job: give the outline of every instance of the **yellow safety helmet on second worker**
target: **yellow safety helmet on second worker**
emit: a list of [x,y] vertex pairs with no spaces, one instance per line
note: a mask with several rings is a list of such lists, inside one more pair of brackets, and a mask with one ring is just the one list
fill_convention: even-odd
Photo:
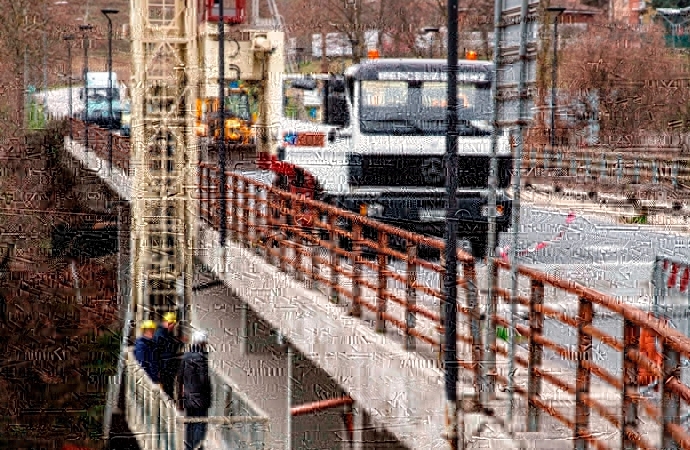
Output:
[[142,330],[155,330],[157,327],[154,321],[150,320],[146,320],[142,322],[141,327]]
[[163,319],[164,321],[169,323],[176,322],[176,313],[174,312],[168,312],[164,314]]

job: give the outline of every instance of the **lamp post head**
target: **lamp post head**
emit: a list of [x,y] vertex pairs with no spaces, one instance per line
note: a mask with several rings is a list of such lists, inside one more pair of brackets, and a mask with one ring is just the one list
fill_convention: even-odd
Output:
[[79,25],[79,29],[82,31],[89,31],[93,29],[93,26],[89,24],[85,25]]
[[423,29],[424,33],[438,33],[440,30],[440,28],[436,27],[426,27],[424,28]]
[[75,36],[70,34],[68,35],[63,36],[63,40],[67,41],[71,41],[75,39]]
[[119,13],[119,10],[110,8],[104,8],[106,9],[101,9],[101,11],[107,18],[109,14],[115,14]]
[[546,10],[547,12],[555,14],[554,15],[554,17],[558,17],[559,16],[564,12],[566,11],[566,8],[564,7],[552,6],[554,7],[547,7]]

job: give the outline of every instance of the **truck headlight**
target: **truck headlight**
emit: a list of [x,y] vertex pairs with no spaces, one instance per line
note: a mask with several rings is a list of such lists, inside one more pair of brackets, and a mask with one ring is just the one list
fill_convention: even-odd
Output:
[[[504,209],[503,205],[496,205],[496,216],[498,217],[502,217],[504,213]],[[481,210],[481,212],[482,216],[487,217],[489,216],[489,207],[487,206],[483,206]]]
[[375,204],[360,204],[360,215],[370,217],[380,217],[383,215],[384,209],[383,205],[378,204],[374,203]]

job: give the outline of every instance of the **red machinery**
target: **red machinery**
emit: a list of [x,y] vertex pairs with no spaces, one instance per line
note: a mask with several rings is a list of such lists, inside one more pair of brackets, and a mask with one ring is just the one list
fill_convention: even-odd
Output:
[[[241,24],[245,23],[247,14],[246,11],[246,0],[223,0],[224,14],[223,13],[225,23],[232,24]],[[199,13],[203,22],[215,23],[219,22],[219,2],[222,0],[199,0]]]

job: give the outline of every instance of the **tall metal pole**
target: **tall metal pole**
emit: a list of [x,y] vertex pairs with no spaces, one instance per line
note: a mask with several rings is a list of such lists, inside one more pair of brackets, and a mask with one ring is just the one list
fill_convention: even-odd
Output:
[[72,87],[72,66],[71,45],[71,41],[75,39],[73,35],[67,35],[62,38],[67,41],[68,49],[68,79],[69,87],[68,96],[69,108],[68,112],[69,116],[70,135],[70,142],[73,138],[73,110]]
[[89,149],[89,143],[88,110],[88,82],[87,78],[88,70],[88,48],[89,44],[87,32],[94,28],[89,24],[85,25],[80,25],[79,28],[83,33],[84,59],[83,79],[84,81],[83,93],[84,99],[84,114],[83,114],[85,130],[85,136],[84,140],[85,146],[85,152],[88,153]]
[[520,212],[521,178],[524,128],[527,124],[525,116],[526,112],[527,44],[527,16],[529,5],[529,0],[522,0],[520,18],[520,45],[519,49],[520,63],[518,89],[519,95],[518,114],[518,134],[516,138],[516,145],[514,158],[513,195],[511,224],[512,230],[512,248],[511,279],[512,297],[511,302],[510,351],[508,377],[508,384],[509,406],[507,417],[507,423],[512,422],[514,402],[514,375],[516,344],[515,322],[517,313],[518,283],[517,261],[520,220]]
[[219,63],[218,67],[219,73],[219,77],[218,81],[219,87],[219,104],[220,136],[218,145],[219,153],[220,187],[219,191],[220,197],[219,201],[220,205],[220,228],[219,232],[223,268],[225,265],[224,252],[226,237],[226,220],[227,222],[226,213],[226,173],[225,122],[225,116],[224,95],[225,91],[224,62],[224,0],[219,0],[219,21],[218,25],[219,39]]
[[458,50],[457,46],[458,26],[458,0],[448,0],[448,14],[447,103],[446,174],[447,205],[445,239],[445,259],[444,292],[445,298],[444,311],[445,327],[444,358],[446,397],[447,402],[446,409],[446,436],[451,450],[458,449],[457,398],[458,367],[456,354],[457,346],[456,330],[457,310],[457,241],[458,219],[457,215],[458,159],[457,73],[458,69]]
[[[47,100],[47,37],[47,33],[44,27],[42,34],[43,61],[43,113],[44,127],[47,120],[48,109]],[[43,5],[43,20],[47,22],[47,1]]]
[[559,7],[548,7],[547,11],[555,13],[554,18],[554,35],[553,54],[552,75],[551,98],[551,136],[550,143],[552,150],[555,145],[555,112],[557,68],[558,31],[558,18],[565,10],[565,8]]
[[112,70],[112,22],[109,14],[116,14],[120,11],[113,9],[103,9],[100,11],[104,14],[108,21],[108,88],[109,118],[108,147],[108,162],[109,172],[112,173],[112,153],[113,149],[112,145],[113,121],[113,93]]
[[[497,155],[498,136],[500,131],[498,124],[499,114],[499,109],[496,105],[493,112],[490,162],[488,182],[488,217],[487,256],[488,264],[487,295],[485,338],[485,366],[482,371],[480,402],[485,405],[489,398],[495,394],[495,380],[494,376],[496,361],[496,355],[492,348],[495,344],[496,338],[496,330],[493,326],[494,304],[493,299],[495,289],[494,285],[496,281],[493,276],[495,268],[495,253],[497,232],[496,223],[496,200],[497,172],[498,168]],[[500,46],[502,34],[501,21],[502,0],[495,0],[494,30],[494,53],[495,69],[500,65]],[[492,86],[494,100],[498,98],[498,84],[496,78]]]

